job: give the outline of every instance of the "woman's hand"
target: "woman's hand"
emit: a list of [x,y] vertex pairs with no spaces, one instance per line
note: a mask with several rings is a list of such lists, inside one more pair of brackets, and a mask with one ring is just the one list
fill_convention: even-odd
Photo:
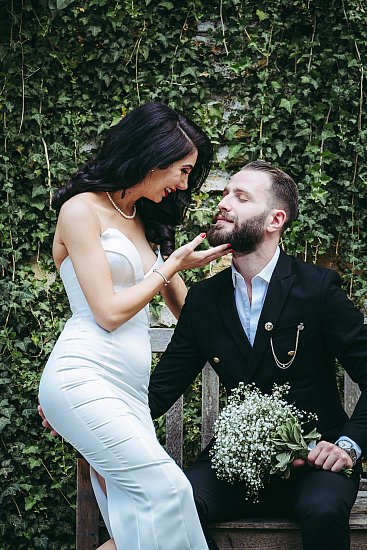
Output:
[[43,427],[50,430],[50,434],[55,437],[59,435],[52,427],[48,422],[45,416],[42,408],[41,405],[38,405],[38,412],[42,419],[43,419],[42,424]]
[[[206,235],[202,233],[191,242],[181,247],[172,253],[168,260],[168,265],[171,265],[176,271],[173,275],[169,275],[170,284],[162,288],[160,292],[173,315],[178,319],[182,309],[187,293],[186,285],[177,272],[177,269],[180,270],[189,268],[200,267],[219,257],[229,253],[230,249],[228,244],[223,245],[203,251],[196,251],[196,247],[202,243]],[[183,267],[178,266],[183,265]]]
[[207,250],[197,251],[196,248],[202,243],[206,236],[206,234],[202,233],[190,242],[182,246],[173,252],[167,261],[168,262],[176,262],[177,267],[176,268],[177,271],[202,267],[214,260],[229,253],[232,244],[228,243],[211,248]]

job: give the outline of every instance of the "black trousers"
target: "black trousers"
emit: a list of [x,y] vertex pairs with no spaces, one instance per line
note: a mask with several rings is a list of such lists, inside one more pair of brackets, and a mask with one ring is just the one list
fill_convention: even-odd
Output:
[[356,499],[359,485],[359,474],[355,471],[349,479],[344,475],[321,470],[307,466],[293,470],[289,480],[284,480],[275,474],[260,494],[259,504],[245,500],[244,484],[231,484],[218,480],[212,468],[207,448],[202,453],[196,462],[185,471],[193,487],[195,502],[202,525],[210,550],[218,549],[207,528],[208,523],[253,516],[284,517],[297,521],[300,525],[304,550],[349,550],[350,544],[349,518],[351,509]]

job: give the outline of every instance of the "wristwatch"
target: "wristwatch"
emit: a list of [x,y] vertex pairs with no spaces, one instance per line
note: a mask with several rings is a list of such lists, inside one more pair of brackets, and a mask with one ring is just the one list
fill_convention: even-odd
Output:
[[357,456],[356,451],[351,442],[350,442],[346,440],[341,440],[336,443],[336,444],[339,448],[343,449],[350,457],[352,460],[353,466],[355,465],[357,460]]

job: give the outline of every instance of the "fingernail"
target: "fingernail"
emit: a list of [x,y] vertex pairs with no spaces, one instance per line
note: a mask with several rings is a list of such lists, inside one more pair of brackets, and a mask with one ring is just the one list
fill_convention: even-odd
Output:
[[227,247],[228,248],[233,246],[229,243],[226,245]]
[[234,253],[234,251],[235,250],[231,249],[230,248],[229,253]]
[[202,233],[200,234],[201,238],[205,239],[204,238],[206,237],[206,233]]

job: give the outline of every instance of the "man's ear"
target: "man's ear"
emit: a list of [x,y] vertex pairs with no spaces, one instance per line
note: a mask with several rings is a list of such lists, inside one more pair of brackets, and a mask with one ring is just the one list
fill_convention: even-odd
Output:
[[270,220],[267,226],[268,231],[270,232],[274,232],[280,230],[283,226],[287,218],[286,213],[284,210],[275,210],[275,209],[269,212]]

